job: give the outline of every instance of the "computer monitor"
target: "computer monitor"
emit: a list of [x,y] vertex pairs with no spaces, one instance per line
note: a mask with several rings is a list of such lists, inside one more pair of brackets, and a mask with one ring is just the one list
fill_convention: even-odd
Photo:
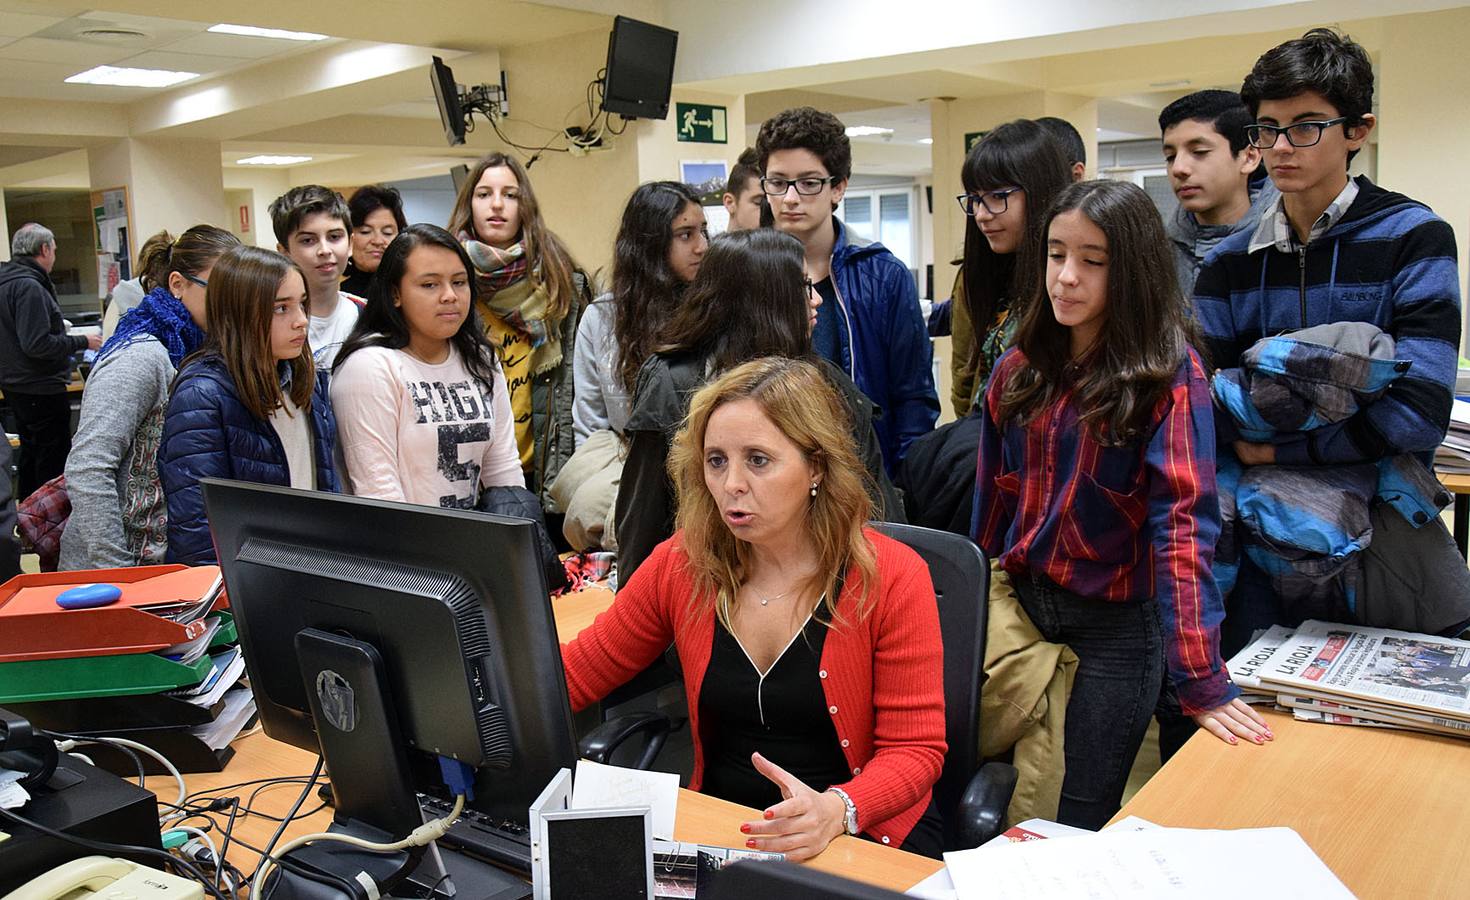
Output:
[[[217,551],[264,731],[272,737],[317,752],[321,737],[344,741],[342,730],[315,722],[313,703],[335,724],[343,687],[322,671],[355,680],[345,667],[380,667],[389,731],[394,732],[415,791],[447,797],[437,757],[448,757],[476,768],[472,809],[496,818],[524,823],[535,795],[561,768],[574,766],[577,754],[560,650],[533,524],[529,520],[206,478],[202,487]],[[345,641],[358,647],[343,663],[320,664],[314,691],[308,692],[299,658],[303,642],[333,655]],[[367,792],[394,793],[385,775],[393,759],[366,759]],[[331,748],[323,748],[339,806],[359,799],[343,795]],[[360,729],[346,734],[347,756],[370,740]],[[419,818],[417,803],[405,816]]]
[[433,56],[431,66],[431,81],[441,121],[447,141],[451,146],[460,145],[465,142],[466,128],[465,116],[460,99],[460,93],[452,71],[438,56]]
[[609,40],[602,109],[626,118],[665,119],[668,114],[678,36],[678,32],[619,15],[615,18]]
[[787,862],[746,860],[728,864],[714,881],[710,900],[745,900],[756,896],[764,900],[904,900],[902,894]]

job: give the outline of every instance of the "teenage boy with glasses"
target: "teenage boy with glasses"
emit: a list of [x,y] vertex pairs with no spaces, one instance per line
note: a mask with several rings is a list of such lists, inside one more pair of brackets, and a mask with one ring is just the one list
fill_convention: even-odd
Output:
[[[1340,423],[1258,444],[1242,441],[1229,416],[1216,416],[1222,459],[1232,450],[1243,465],[1344,466],[1412,454],[1428,466],[1448,427],[1460,338],[1459,285],[1453,230],[1425,205],[1348,174],[1347,167],[1374,127],[1372,66],[1364,48],[1330,29],[1317,29],[1264,53],[1246,78],[1240,93],[1255,122],[1244,129],[1249,142],[1261,151],[1269,173],[1283,197],[1252,232],[1232,234],[1210,256],[1197,279],[1193,302],[1215,367],[1239,367],[1242,353],[1260,338],[1335,322],[1367,322],[1395,339],[1395,357],[1412,365],[1377,398]],[[1282,618],[1281,604],[1246,560],[1229,604],[1222,638],[1227,656],[1249,638],[1250,629]],[[1418,547],[1434,540],[1433,528],[1422,528],[1414,535]]]
[[850,233],[834,213],[844,194],[851,169],[851,149],[843,124],[834,116],[807,106],[778,113],[761,125],[756,144],[763,189],[773,214],[775,228],[801,240],[805,251],[805,269],[823,300],[812,337],[814,350],[843,369],[882,411],[874,423],[887,469],[892,475],[913,439],[931,431],[940,411],[932,371],[932,351],[913,276],[900,260],[879,243],[865,243]]

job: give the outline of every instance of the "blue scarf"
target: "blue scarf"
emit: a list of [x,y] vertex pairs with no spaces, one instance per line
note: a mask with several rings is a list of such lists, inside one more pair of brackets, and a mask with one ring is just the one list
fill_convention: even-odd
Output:
[[114,334],[104,343],[97,357],[99,362],[110,354],[139,339],[150,336],[156,338],[166,349],[173,366],[177,369],[183,359],[202,345],[205,339],[205,332],[196,325],[184,304],[164,287],[158,286],[148,293],[138,306],[124,314]]

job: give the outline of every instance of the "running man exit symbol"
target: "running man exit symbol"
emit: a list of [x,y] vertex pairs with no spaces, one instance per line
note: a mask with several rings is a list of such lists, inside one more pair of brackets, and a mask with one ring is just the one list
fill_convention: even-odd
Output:
[[725,107],[712,105],[688,103],[676,103],[677,141],[682,142],[714,143],[727,144],[727,111]]

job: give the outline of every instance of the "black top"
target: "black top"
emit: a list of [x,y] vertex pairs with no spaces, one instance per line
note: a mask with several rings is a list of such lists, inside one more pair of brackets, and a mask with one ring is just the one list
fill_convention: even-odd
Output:
[[366,300],[371,286],[376,277],[376,272],[370,273],[358,269],[355,264],[350,261],[344,274],[344,279],[339,286],[340,290],[349,293]]
[[711,658],[699,693],[699,709],[705,758],[702,792],[761,810],[783,800],[779,787],[754,769],[750,755],[756,750],[818,792],[850,780],[851,774],[828,709],[821,682],[821,654],[828,627],[814,613],[763,678],[734,636],[720,622],[716,624]]

